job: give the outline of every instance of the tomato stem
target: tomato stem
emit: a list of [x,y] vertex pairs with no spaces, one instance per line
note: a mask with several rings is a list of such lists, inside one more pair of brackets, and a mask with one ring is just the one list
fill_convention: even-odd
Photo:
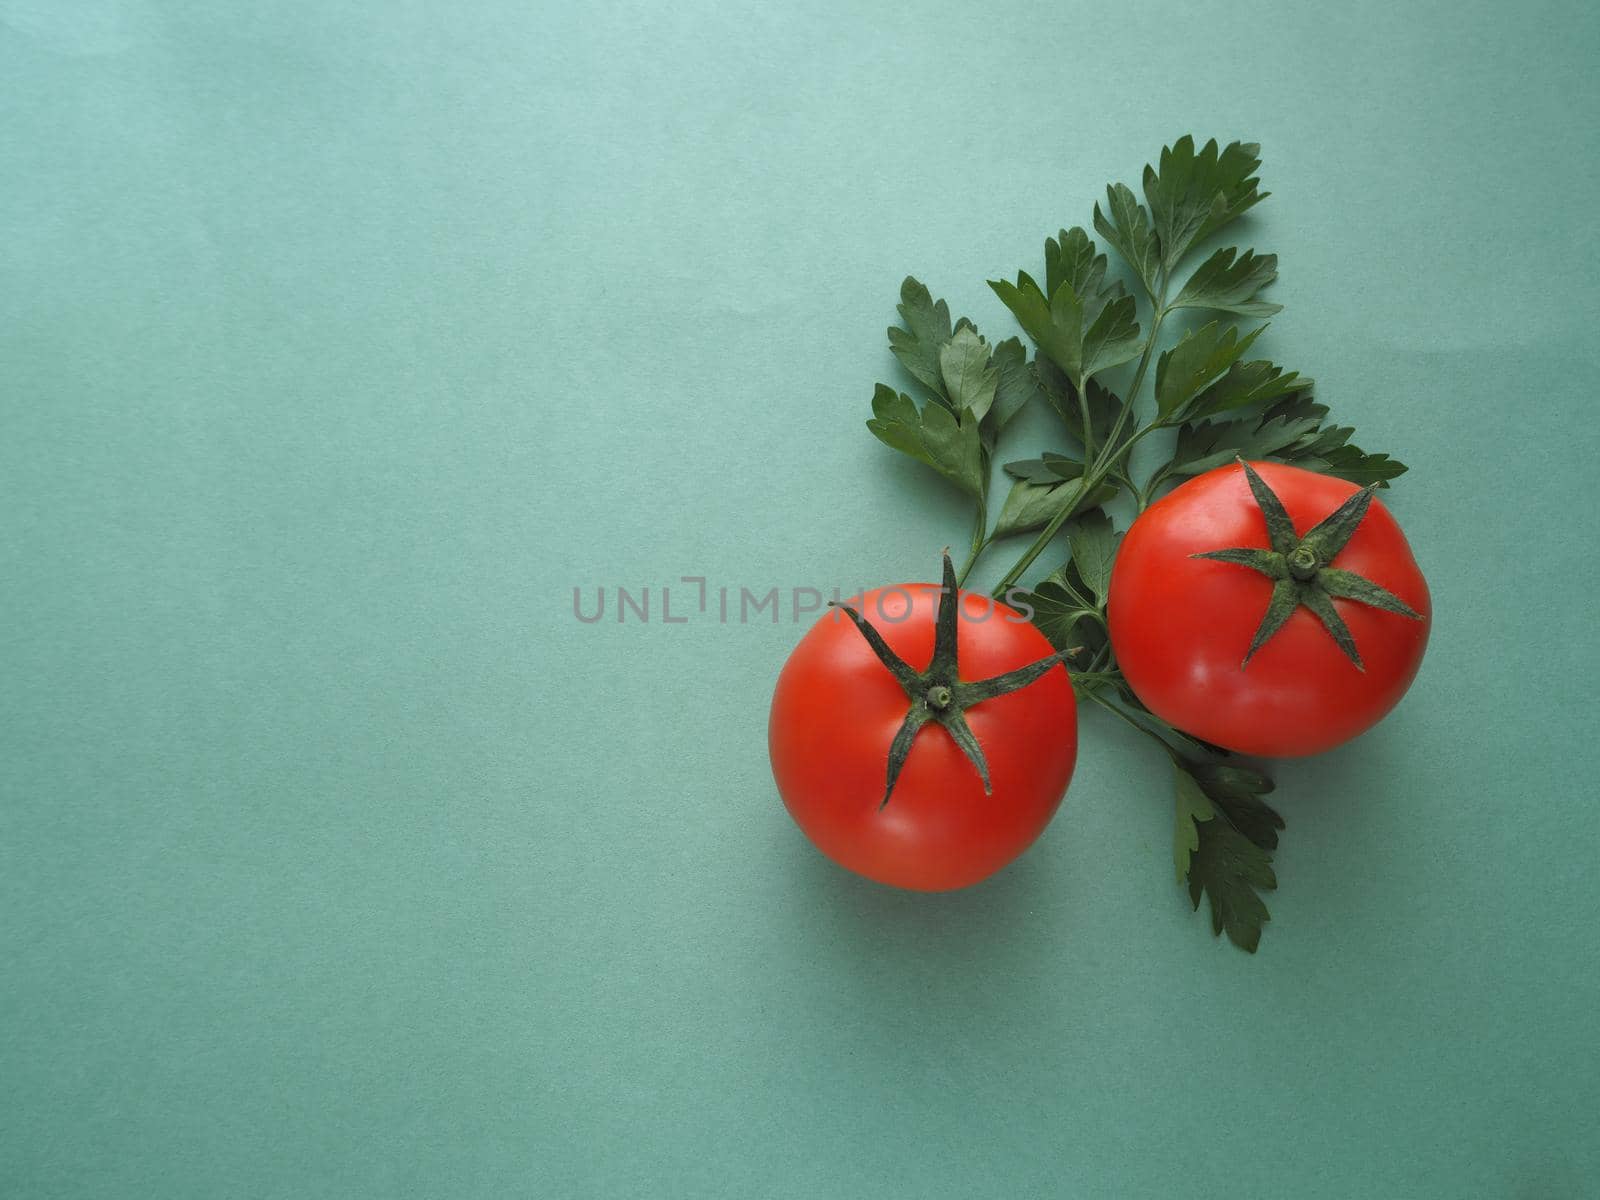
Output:
[[1305,581],[1315,577],[1321,565],[1314,550],[1303,545],[1294,550],[1286,559],[1290,573],[1296,580]]
[[983,701],[1028,687],[1076,650],[1059,651],[1022,667],[981,680],[963,681],[958,670],[960,591],[948,551],[943,556],[943,580],[935,624],[935,643],[929,667],[919,672],[906,663],[859,612],[848,605],[838,604],[906,693],[910,707],[890,747],[885,791],[881,807],[889,802],[898,777],[922,726],[931,720],[940,722],[979,773],[986,794],[991,794],[991,780],[983,750],[965,719],[964,710]]

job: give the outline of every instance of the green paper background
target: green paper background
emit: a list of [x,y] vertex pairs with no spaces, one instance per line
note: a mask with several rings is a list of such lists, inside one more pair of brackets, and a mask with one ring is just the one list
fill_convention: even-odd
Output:
[[[1600,1195],[1600,939],[1596,919],[1596,392],[1597,11],[1589,3],[1026,5],[359,3],[0,0],[0,412],[0,1193],[8,1197],[909,1197],[1024,1196],[1567,1197]],[[1316,378],[1336,417],[1413,466],[1389,496],[1431,578],[1437,614],[1430,654],[1407,701],[1358,744],[1277,770],[1287,829],[1260,955],[1214,940],[1171,878],[1168,768],[1126,730],[1086,713],[1079,771],[1059,820],[1013,869],[960,895],[902,895],[846,876],[813,853],[778,804],[765,759],[766,702],[796,625],[659,622],[659,588],[689,574],[755,590],[923,579],[968,526],[961,500],[864,431],[872,382],[896,377],[881,334],[909,270],[998,337],[1013,329],[983,280],[1037,264],[1042,240],[1185,131],[1261,141],[1268,200],[1237,235],[1281,257],[1280,314],[1260,348]],[[576,623],[573,586],[652,588],[652,623]],[[1012,445],[1047,449],[1055,432],[1040,413]]]

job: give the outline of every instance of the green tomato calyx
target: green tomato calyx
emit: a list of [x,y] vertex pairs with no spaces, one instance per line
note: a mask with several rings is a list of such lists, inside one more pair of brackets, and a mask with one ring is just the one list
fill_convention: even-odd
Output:
[[983,751],[964,716],[966,709],[985,700],[1027,687],[1075,651],[1060,651],[1022,667],[984,680],[967,682],[960,679],[958,660],[958,635],[960,595],[951,558],[947,552],[943,557],[943,581],[936,618],[934,651],[928,667],[920,672],[911,667],[885,642],[881,635],[854,607],[835,603],[851,620],[878,658],[901,685],[910,702],[906,716],[891,744],[888,757],[886,789],[879,809],[887,805],[919,730],[931,720],[941,723],[978,772],[986,794],[993,794],[989,770]]
[[1347,599],[1418,621],[1422,616],[1390,591],[1358,574],[1331,566],[1367,514],[1377,483],[1367,485],[1301,537],[1281,501],[1256,471],[1241,458],[1239,463],[1266,522],[1271,549],[1239,547],[1194,554],[1193,558],[1203,558],[1249,567],[1275,581],[1268,607],[1240,667],[1244,669],[1258,650],[1283,627],[1297,608],[1304,606],[1318,618],[1331,637],[1358,670],[1366,669],[1350,630],[1332,602],[1334,597]]

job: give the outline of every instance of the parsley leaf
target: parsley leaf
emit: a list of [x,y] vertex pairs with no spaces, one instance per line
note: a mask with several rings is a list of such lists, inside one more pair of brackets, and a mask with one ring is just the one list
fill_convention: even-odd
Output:
[[980,420],[988,413],[995,399],[998,382],[998,370],[992,366],[989,346],[970,324],[964,324],[957,329],[952,336],[939,350],[940,371],[951,408],[958,412],[968,410]]
[[1232,368],[1266,326],[1260,327],[1240,339],[1237,326],[1221,327],[1215,320],[1206,325],[1185,335],[1177,345],[1161,354],[1158,360],[1155,387],[1158,410],[1163,419],[1169,418],[1205,389],[1209,395],[1217,389],[1206,386]]
[[[1061,418],[1070,433],[1081,445],[1086,444],[1077,390],[1069,379],[1049,359],[1040,357],[1034,361],[1034,373],[1044,397]],[[1121,400],[1095,380],[1090,380],[1086,386],[1091,429],[1097,446],[1104,450],[1111,430],[1121,409]],[[1127,423],[1118,439],[1118,446],[1124,444],[1133,431],[1132,423]]]
[[1003,427],[1033,399],[1041,394],[1041,389],[1020,339],[1011,337],[994,345],[990,360],[997,373],[994,403],[985,422],[997,428]]
[[933,468],[951,482],[975,497],[983,497],[986,475],[978,418],[969,410],[964,410],[959,418],[943,405],[930,402],[919,411],[912,397],[879,383],[873,398],[874,418],[866,424],[879,440]]
[[1093,622],[1094,607],[1073,595],[1065,584],[1053,577],[1041,582],[1036,588],[1017,597],[1017,603],[1032,609],[1031,621],[1059,651],[1081,646],[1086,650],[1098,649],[1087,644],[1093,637],[1091,631],[1097,628]]
[[1216,816],[1215,809],[1196,780],[1181,767],[1175,766],[1175,798],[1173,856],[1177,882],[1182,883],[1188,878],[1192,863],[1192,858],[1200,843],[1197,824],[1210,821]]
[[949,308],[943,300],[934,301],[926,287],[909,275],[901,285],[901,302],[897,308],[905,328],[891,326],[887,331],[891,350],[911,375],[933,391],[940,402],[948,404],[940,361],[940,351],[952,336]]
[[1037,484],[1052,485],[1068,480],[1079,478],[1083,474],[1084,464],[1080,461],[1054,452],[1045,452],[1040,459],[1022,460],[1004,464],[1003,470],[1014,478]]
[[1096,203],[1094,211],[1094,225],[1096,230],[1134,269],[1149,295],[1155,299],[1160,265],[1160,250],[1146,211],[1126,185],[1120,183],[1107,186],[1107,217]]
[[1277,256],[1271,254],[1258,256],[1250,249],[1239,255],[1235,247],[1218,250],[1195,271],[1169,308],[1205,308],[1254,317],[1268,317],[1281,310],[1282,306],[1255,299],[1257,293],[1277,278]]
[[[1175,763],[1175,793],[1174,860],[1180,882],[1186,877],[1192,905],[1198,909],[1202,894],[1208,896],[1214,934],[1225,933],[1235,944],[1252,953],[1258,948],[1262,927],[1271,917],[1257,892],[1276,889],[1277,883],[1266,848],[1236,828],[1227,809],[1189,768]],[[1247,790],[1241,787],[1230,790],[1230,802],[1239,803],[1234,793]],[[1254,792],[1249,803],[1265,808]],[[1259,829],[1262,820],[1258,817],[1252,829]]]
[[1389,481],[1408,470],[1405,464],[1393,459],[1387,453],[1368,453],[1351,444],[1343,444],[1328,451],[1319,458],[1308,458],[1301,461],[1303,466],[1362,485],[1375,482],[1385,489]]
[[1097,510],[1083,514],[1075,523],[1069,534],[1072,561],[1084,586],[1099,602],[1103,603],[1106,598],[1119,535],[1114,531],[1111,519],[1102,511]]
[[1064,511],[1077,512],[1103,504],[1116,495],[1117,489],[1109,484],[1100,484],[1083,497],[1080,480],[1047,485],[1018,479],[1013,485],[1003,505],[992,534],[995,539],[1043,528]]
[[1089,297],[1102,294],[1104,277],[1107,269],[1106,255],[1097,253],[1095,244],[1081,227],[1060,231],[1056,238],[1047,238],[1045,244],[1046,292],[1053,296],[1063,283],[1069,284],[1078,297]]
[[1160,476],[1193,476],[1233,461],[1237,457],[1248,459],[1276,459],[1364,484],[1377,481],[1381,486],[1406,471],[1406,466],[1384,454],[1370,454],[1349,443],[1353,428],[1322,425],[1328,408],[1312,400],[1310,391],[1302,391],[1275,402],[1259,417],[1189,422],[1180,428],[1172,460],[1158,472]]
[[[1058,650],[1078,648],[1083,652],[1074,661],[1073,673],[1082,673],[1108,643],[1103,616],[1090,589],[1082,578],[1074,559],[1069,559],[1031,590],[1017,599],[1033,609],[1031,620]],[[1104,514],[1091,509],[1078,519],[1102,518]]]
[[1223,377],[1206,389],[1187,414],[1193,418],[1264,402],[1309,389],[1314,381],[1295,372],[1287,372],[1265,359],[1241,363],[1234,363]]
[[1098,372],[1132,361],[1141,351],[1136,304],[1132,296],[1119,295],[1108,303],[1083,335],[1080,386],[1086,386]]
[[1100,371],[1129,361],[1140,352],[1135,300],[1126,295],[1080,297],[1069,282],[1063,282],[1048,299],[1035,281],[1025,272],[1019,272],[1016,285],[1002,281],[989,281],[992,288],[1045,355],[1064,371],[1077,387]]
[[1021,341],[1013,336],[992,347],[965,316],[952,323],[947,302],[934,299],[924,285],[909,275],[901,286],[901,303],[896,307],[904,324],[887,329],[890,348],[909,373],[929,389],[933,399],[961,420],[968,409],[980,424],[980,439],[985,450],[992,449],[1002,428],[1041,391]]
[[1214,139],[1196,154],[1193,137],[1186,135],[1161,151],[1158,170],[1147,165],[1142,183],[1160,246],[1164,266],[1170,271],[1192,245],[1220,229],[1271,193],[1258,192],[1258,180],[1253,173],[1260,166],[1259,145],[1235,142],[1220,151]]
[[1315,417],[1286,415],[1273,418],[1188,422],[1180,428],[1172,460],[1161,472],[1166,475],[1192,476],[1232,462],[1235,458],[1256,459],[1281,457],[1302,437],[1317,430],[1319,423]]
[[1297,429],[1298,435],[1271,456],[1361,484],[1377,482],[1380,487],[1388,487],[1387,481],[1405,472],[1408,467],[1384,453],[1369,454],[1349,442],[1354,428],[1320,424],[1328,412],[1327,406],[1315,402],[1309,391],[1287,397],[1268,408],[1261,418],[1261,429],[1276,432],[1273,440],[1281,440],[1285,432]]
[[1284,819],[1261,798],[1275,789],[1272,779],[1253,769],[1224,762],[1205,762],[1189,765],[1188,770],[1212,802],[1222,810],[1236,829],[1263,850],[1274,850],[1278,844],[1278,831],[1284,829]]
[[1083,230],[1075,227],[1046,242],[1046,285],[1043,289],[1027,272],[1018,272],[1016,284],[990,280],[990,285],[1039,348],[1079,388],[1096,373],[1132,360],[1141,350],[1136,303],[1119,282],[1104,287],[1106,261]]

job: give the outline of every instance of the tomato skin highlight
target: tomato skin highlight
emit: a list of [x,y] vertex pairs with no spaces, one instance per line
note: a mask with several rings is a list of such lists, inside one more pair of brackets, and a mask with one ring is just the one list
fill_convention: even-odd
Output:
[[[1398,524],[1376,496],[1357,530],[1331,565],[1362,575],[1392,592],[1422,616],[1417,620],[1346,599],[1333,599],[1364,661],[1364,672],[1348,659],[1312,611],[1298,607],[1285,625],[1240,668],[1271,597],[1272,581],[1257,571],[1235,564],[1190,557],[1225,547],[1270,547],[1265,520],[1238,463],[1193,478],[1154,504],[1134,522],[1119,547],[1110,585],[1108,615],[1113,648],[1128,684],[1151,711],[1181,730],[1222,747],[1262,757],[1296,757],[1320,753],[1351,740],[1385,716],[1408,690],[1422,661],[1432,621],[1428,587]],[[1301,536],[1360,489],[1354,483],[1283,464],[1253,461],[1252,466],[1281,500]]]
[[[1072,775],[1077,753],[1076,703],[1066,668],[1053,669],[1023,689],[974,704],[965,715],[990,767],[993,792],[987,796],[977,771],[944,728],[933,721],[919,731],[887,805],[882,808],[889,748],[909,709],[908,696],[849,620],[836,610],[825,614],[799,642],[778,677],[769,720],[769,748],[775,780],[787,810],[813,843],[835,863],[877,882],[918,891],[946,891],[974,884],[1006,866],[1032,844],[1056,812]],[[962,593],[958,641],[961,678],[975,681],[1028,665],[1054,652],[1045,637],[1015,610],[980,593]],[[913,583],[869,591],[854,605],[899,656],[919,671],[932,659],[940,584]]]

